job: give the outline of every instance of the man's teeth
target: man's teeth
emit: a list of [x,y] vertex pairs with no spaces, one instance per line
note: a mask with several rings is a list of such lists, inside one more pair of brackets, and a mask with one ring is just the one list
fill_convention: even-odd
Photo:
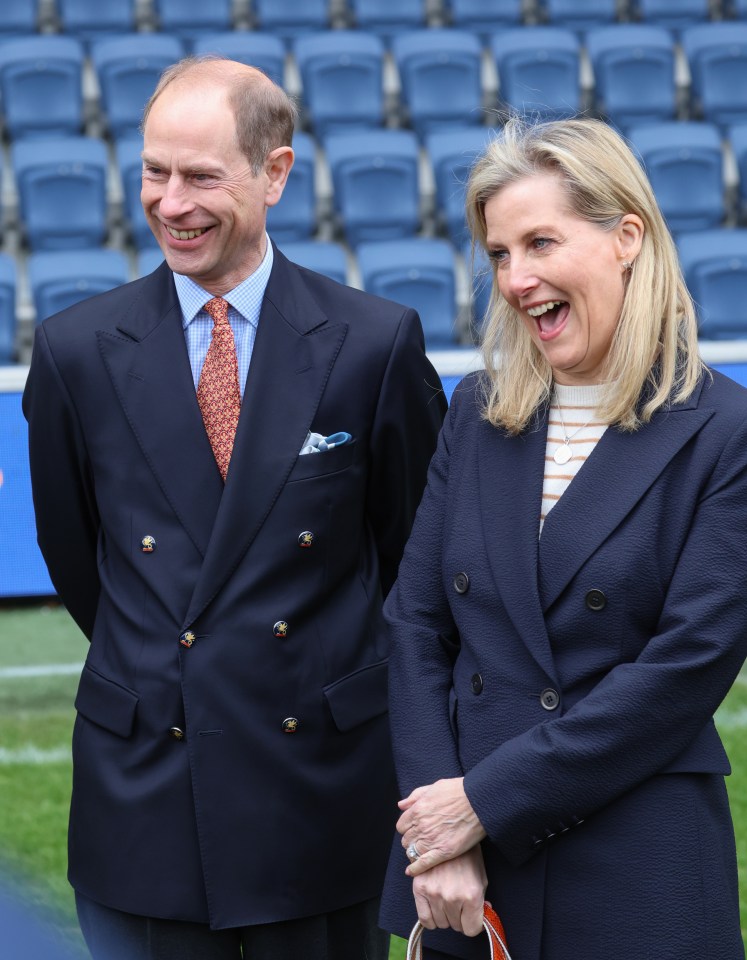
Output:
[[183,240],[193,239],[202,235],[205,231],[205,229],[199,229],[184,231],[176,230],[170,227],[166,227],[171,236],[176,239]]
[[543,304],[527,309],[528,314],[533,317],[538,317],[550,310],[561,305],[564,301],[550,301]]

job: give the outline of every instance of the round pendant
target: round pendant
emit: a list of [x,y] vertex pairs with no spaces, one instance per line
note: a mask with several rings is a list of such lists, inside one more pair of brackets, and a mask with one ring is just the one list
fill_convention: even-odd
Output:
[[572,456],[572,453],[569,445],[563,444],[554,450],[553,458],[557,465],[563,465],[569,462]]

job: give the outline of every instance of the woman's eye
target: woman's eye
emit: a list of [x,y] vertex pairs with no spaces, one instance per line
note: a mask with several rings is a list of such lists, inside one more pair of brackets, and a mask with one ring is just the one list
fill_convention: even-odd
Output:
[[499,263],[506,259],[507,255],[507,251],[503,250],[493,250],[488,253],[489,260],[495,263]]
[[533,241],[533,246],[537,249],[543,249],[550,245],[551,241],[549,238],[541,237],[536,237]]

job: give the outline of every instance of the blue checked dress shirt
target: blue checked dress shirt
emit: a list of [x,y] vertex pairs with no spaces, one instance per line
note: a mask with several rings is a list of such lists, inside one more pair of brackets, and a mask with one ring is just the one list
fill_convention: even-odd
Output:
[[[229,304],[229,320],[234,336],[237,353],[239,384],[242,400],[256,334],[262,302],[273,263],[273,249],[268,237],[266,252],[263,261],[254,273],[232,290],[224,295]],[[186,275],[174,274],[175,285],[182,312],[182,320],[191,368],[196,390],[212,336],[213,320],[204,310],[204,304],[214,297]]]

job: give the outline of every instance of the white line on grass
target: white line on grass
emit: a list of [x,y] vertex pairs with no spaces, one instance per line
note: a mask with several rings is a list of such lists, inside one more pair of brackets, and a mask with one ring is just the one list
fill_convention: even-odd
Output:
[[0,669],[0,679],[11,679],[31,677],[59,676],[80,674],[83,667],[83,663],[68,663],[64,664],[47,664],[27,666],[4,667]]
[[44,765],[64,763],[69,762],[71,758],[71,748],[68,746],[44,749],[31,745],[26,745],[20,748],[10,749],[0,747],[0,766],[17,765]]

